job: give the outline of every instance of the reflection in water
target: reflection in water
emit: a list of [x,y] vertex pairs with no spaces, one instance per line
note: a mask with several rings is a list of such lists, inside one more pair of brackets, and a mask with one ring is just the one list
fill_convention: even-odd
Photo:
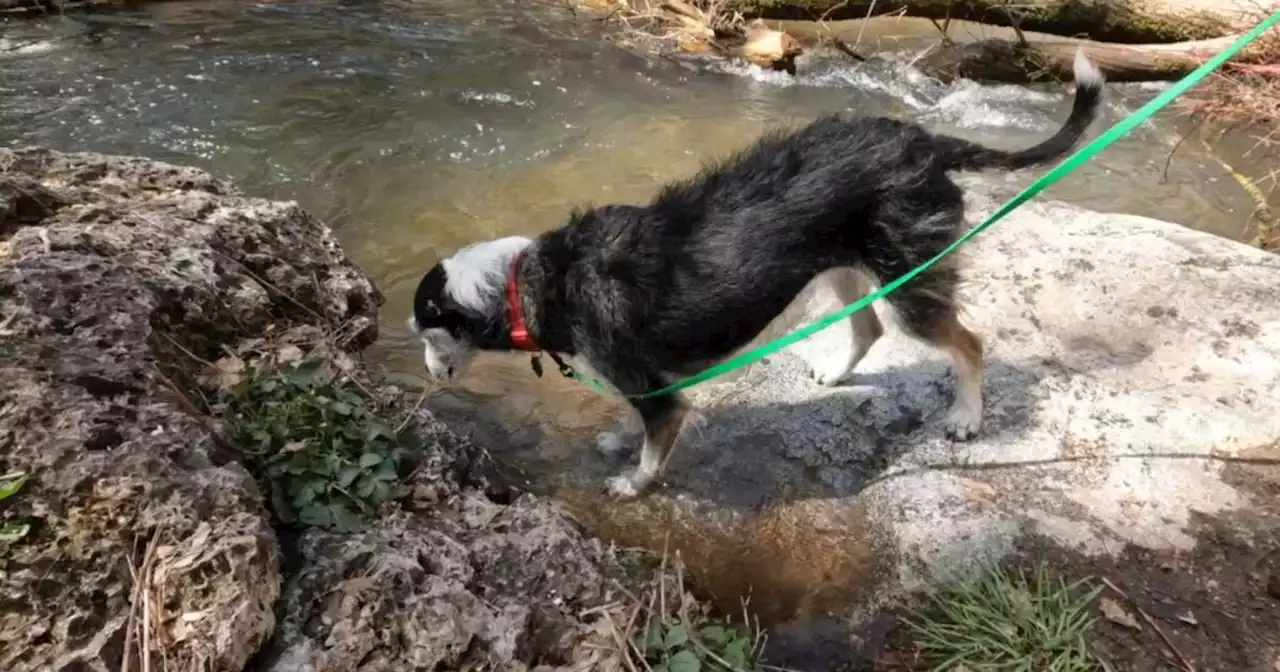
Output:
[[[53,18],[5,25],[5,43],[23,46],[0,53],[0,143],[137,154],[196,164],[229,176],[250,194],[296,199],[334,226],[352,258],[372,274],[388,295],[377,359],[391,371],[419,370],[419,354],[402,323],[419,273],[442,256],[475,239],[545,230],[560,223],[571,206],[588,201],[644,201],[662,181],[693,173],[702,162],[740,147],[771,126],[801,123],[821,113],[845,110],[916,117],[932,126],[1005,147],[1036,143],[1066,115],[1060,88],[1032,96],[1014,87],[943,86],[883,64],[818,63],[798,82],[776,73],[697,73],[667,62],[649,63],[603,43],[593,22],[574,22],[567,12],[524,0],[401,2],[341,1],[225,3],[197,1],[149,5],[140,10]],[[1100,209],[1152,215],[1214,230],[1230,230],[1239,221],[1222,194],[1202,190],[1199,166],[1175,161],[1169,183],[1160,183],[1164,152],[1151,152],[1157,134],[1146,129],[1123,141],[1051,191],[1049,196]],[[587,428],[615,404],[552,375],[536,381],[523,357],[483,357],[467,388],[496,398],[511,419],[535,418],[555,429]],[[1010,194],[1031,177],[994,177]]]

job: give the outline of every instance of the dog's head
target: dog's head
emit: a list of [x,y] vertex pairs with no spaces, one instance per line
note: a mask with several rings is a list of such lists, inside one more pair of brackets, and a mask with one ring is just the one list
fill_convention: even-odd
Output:
[[450,383],[461,377],[473,360],[477,351],[505,325],[505,290],[508,269],[513,256],[530,244],[529,238],[511,237],[469,245],[433,267],[422,278],[416,290],[409,326],[424,342],[424,364],[430,378],[439,383]]

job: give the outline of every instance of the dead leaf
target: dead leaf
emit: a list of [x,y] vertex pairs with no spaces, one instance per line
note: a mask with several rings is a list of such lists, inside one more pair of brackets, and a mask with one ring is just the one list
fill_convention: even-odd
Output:
[[1178,614],[1177,618],[1182,622],[1189,625],[1195,626],[1200,625],[1198,621],[1189,609],[1185,614]]
[[276,358],[280,364],[289,364],[301,361],[303,357],[303,352],[297,345],[286,345],[277,352]]
[[186,612],[181,615],[182,622],[191,623],[198,622],[213,612],[212,608],[200,611]]
[[1140,631],[1141,627],[1133,615],[1124,609],[1118,602],[1111,598],[1107,597],[1103,597],[1099,602],[1099,608],[1102,614],[1107,620],[1127,628]]
[[291,453],[303,450],[307,445],[307,441],[303,440],[291,441],[286,443],[282,448],[282,452]]
[[208,369],[205,376],[206,381],[221,390],[228,390],[237,386],[243,381],[246,368],[244,360],[235,356],[228,355],[216,361],[213,366]]

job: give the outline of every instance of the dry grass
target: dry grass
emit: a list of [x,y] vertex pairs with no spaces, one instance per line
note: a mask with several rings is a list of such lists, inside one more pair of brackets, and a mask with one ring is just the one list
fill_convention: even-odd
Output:
[[692,671],[745,672],[769,668],[759,663],[767,638],[757,619],[750,614],[746,602],[742,604],[741,623],[735,624],[728,619],[715,618],[709,606],[695,598],[686,588],[684,567],[679,557],[664,553],[653,577],[638,594],[628,594],[626,603],[599,609],[601,620],[597,627],[606,642],[616,666],[628,672],[669,672]]
[[167,659],[163,658],[164,645],[157,636],[164,631],[162,620],[156,609],[162,602],[153,599],[156,552],[160,536],[158,532],[151,537],[143,551],[140,564],[134,557],[128,558],[128,567],[133,583],[129,614],[126,624],[126,637],[120,665],[122,672],[130,672],[132,662],[138,659],[141,672],[152,672],[153,666],[152,655],[158,652],[164,662],[163,667],[167,669]]
[[[1242,157],[1253,166],[1280,166],[1280,28],[1275,28],[1258,39],[1247,60],[1227,63],[1224,67],[1179,101],[1180,107],[1200,119],[1208,128],[1217,133],[1245,134],[1254,144]],[[1223,167],[1244,189],[1254,202],[1255,208],[1247,236],[1253,244],[1280,253],[1280,220],[1273,205],[1280,196],[1280,169],[1270,168],[1260,175],[1246,176],[1224,162]],[[1260,12],[1256,18],[1259,23],[1268,15]]]
[[731,8],[731,0],[587,0],[586,4],[605,12],[604,19],[620,24],[628,35],[645,37],[661,43],[677,44],[682,51],[696,52],[705,49],[719,36],[742,34],[747,23],[742,15]]

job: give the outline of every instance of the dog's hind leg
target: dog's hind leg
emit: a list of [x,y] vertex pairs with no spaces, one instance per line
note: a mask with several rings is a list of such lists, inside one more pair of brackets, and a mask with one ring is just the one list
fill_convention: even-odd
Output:
[[[883,326],[872,307],[868,306],[850,316],[848,322],[850,329],[850,347],[827,353],[810,363],[814,379],[820,384],[830,386],[837,385],[848,377],[884,332]],[[873,283],[862,270],[851,268],[837,268],[820,275],[818,280],[831,288],[841,306],[851,304],[871,292]]]
[[955,398],[946,419],[945,430],[951,438],[962,441],[969,440],[978,434],[982,423],[983,407],[982,385],[984,372],[983,347],[980,337],[962,325],[954,311],[948,315],[935,319],[930,325],[925,335],[932,342],[949,353],[953,361],[953,370],[957,379]]
[[920,275],[888,297],[903,325],[909,333],[946,351],[951,355],[957,383],[955,397],[945,422],[945,432],[953,439],[964,441],[976,437],[982,423],[983,405],[982,387],[984,370],[982,341],[979,336],[962,325],[958,318],[955,297],[958,275],[953,265],[943,263]]

